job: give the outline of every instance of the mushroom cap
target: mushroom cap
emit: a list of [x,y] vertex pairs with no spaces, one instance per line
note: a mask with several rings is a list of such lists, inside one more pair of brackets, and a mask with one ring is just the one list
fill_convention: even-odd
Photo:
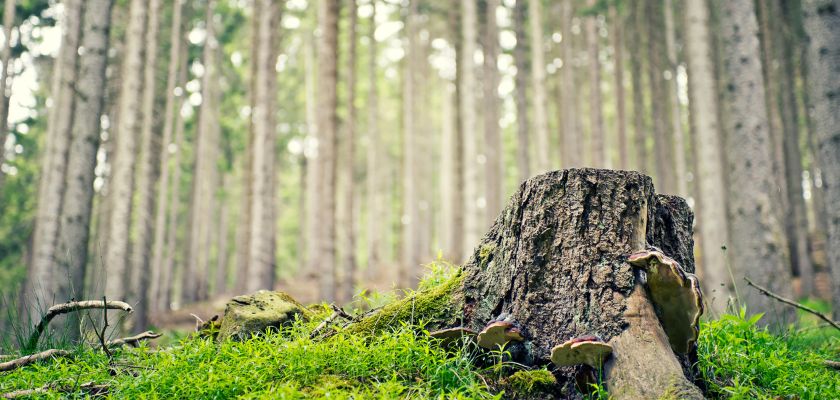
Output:
[[476,336],[476,332],[466,327],[454,327],[433,331],[428,334],[433,338],[441,340],[441,345],[446,348],[451,346],[463,338],[472,338]]
[[673,350],[679,353],[688,353],[697,339],[699,332],[699,319],[703,312],[702,293],[696,276],[683,270],[681,266],[673,259],[664,255],[661,251],[654,249],[635,253],[628,257],[628,263],[645,271],[647,276],[646,286],[656,310],[661,323]]
[[557,366],[570,366],[583,364],[596,368],[600,368],[606,359],[612,352],[612,347],[608,344],[595,337],[591,338],[578,337],[569,340],[560,345],[554,347],[551,351],[551,361]]
[[494,349],[500,346],[503,346],[511,341],[523,341],[522,331],[511,322],[507,321],[495,321],[487,325],[478,335],[478,345],[483,348],[490,349]]

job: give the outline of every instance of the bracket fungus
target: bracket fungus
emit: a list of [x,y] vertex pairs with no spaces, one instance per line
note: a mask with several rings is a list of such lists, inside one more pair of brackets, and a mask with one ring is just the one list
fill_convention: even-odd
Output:
[[587,335],[571,339],[560,345],[554,347],[551,351],[551,360],[553,364],[560,367],[564,366],[585,365],[598,369],[602,366],[604,362],[612,353],[612,346],[604,342],[596,336]]
[[495,349],[500,346],[503,346],[512,341],[523,341],[524,339],[521,329],[512,322],[503,320],[501,321],[494,321],[488,324],[478,335],[477,340],[478,346],[487,349]]
[[681,266],[673,259],[665,255],[658,249],[652,247],[628,256],[628,263],[645,271],[647,277],[646,285],[652,301],[655,305],[656,311],[665,332],[674,351],[683,354],[687,353],[691,350],[699,335],[699,319],[703,312],[702,293],[696,276],[683,270]]
[[448,348],[462,339],[472,339],[476,336],[476,332],[466,327],[453,327],[429,332],[430,337],[441,340],[441,347]]

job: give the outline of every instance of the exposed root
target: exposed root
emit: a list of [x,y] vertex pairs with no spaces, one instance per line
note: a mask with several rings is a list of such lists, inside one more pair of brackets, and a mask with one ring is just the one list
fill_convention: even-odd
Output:
[[133,347],[137,347],[142,341],[155,339],[160,337],[163,335],[160,333],[156,333],[152,331],[147,331],[136,335],[117,339],[109,341],[106,344],[107,347],[112,348],[128,345]]
[[56,357],[65,357],[70,355],[71,353],[65,350],[51,349],[38,353],[26,356],[2,363],[0,363],[0,372],[9,371],[43,360],[50,359]]
[[132,307],[127,303],[120,301],[88,300],[83,301],[73,301],[61,304],[55,305],[49,308],[47,312],[35,328],[34,332],[30,336],[26,348],[32,349],[36,347],[37,343],[43,332],[47,327],[52,319],[59,315],[87,309],[108,309],[121,310],[130,313],[133,311]]
[[314,329],[310,335],[310,339],[313,339],[320,335],[323,330],[330,324],[338,318],[340,317],[350,321],[352,321],[353,317],[347,313],[340,307],[333,303],[329,305],[333,309],[333,313],[329,316],[323,321]]
[[107,395],[109,387],[107,384],[96,384],[93,382],[89,382],[76,386],[66,386],[60,387],[55,384],[49,384],[39,388],[19,390],[3,394],[2,399],[12,399],[33,396],[33,395],[44,394],[52,391],[56,391],[62,393],[72,393],[80,391],[91,397],[98,397]]

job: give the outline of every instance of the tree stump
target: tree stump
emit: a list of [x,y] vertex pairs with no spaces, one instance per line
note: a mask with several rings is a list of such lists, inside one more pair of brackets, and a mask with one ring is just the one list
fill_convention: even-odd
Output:
[[[505,319],[523,337],[526,356],[523,362],[535,365],[550,364],[552,348],[571,340],[595,340],[612,346],[612,354],[603,365],[604,382],[613,398],[704,398],[682,367],[696,353],[693,343],[682,338],[673,350],[665,331],[690,332],[687,326],[677,330],[662,328],[673,322],[651,298],[668,298],[667,294],[651,292],[654,283],[676,279],[681,286],[669,289],[699,295],[693,271],[691,228],[693,216],[685,202],[678,197],[655,195],[651,178],[635,172],[588,169],[571,169],[542,174],[523,183],[462,269],[457,282],[445,297],[442,293],[420,293],[360,322],[362,329],[376,328],[379,323],[392,323],[400,314],[400,309],[410,307],[415,320],[432,319],[431,330],[459,326],[478,332],[494,321]],[[566,396],[575,398],[574,381],[592,368],[582,365],[557,367],[554,373]],[[628,264],[628,256],[635,253],[634,265],[643,265],[646,261],[678,274],[663,278],[655,268],[646,271]],[[676,319],[697,322],[702,307],[698,296],[695,309]],[[447,305],[449,312],[416,306],[419,304]]]

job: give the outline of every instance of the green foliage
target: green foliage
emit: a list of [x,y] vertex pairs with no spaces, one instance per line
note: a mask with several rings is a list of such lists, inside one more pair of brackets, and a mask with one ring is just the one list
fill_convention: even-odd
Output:
[[702,377],[708,383],[709,394],[725,398],[744,399],[798,398],[803,399],[820,399],[835,398],[840,391],[840,374],[822,365],[825,359],[836,359],[840,354],[840,334],[806,328],[801,331],[789,331],[782,335],[774,335],[756,325],[762,314],[748,317],[743,309],[736,315],[723,315],[720,319],[703,323],[699,343],[699,367]]
[[556,382],[554,375],[546,369],[537,369],[539,370],[521,371],[516,372],[507,379],[508,384],[513,388],[515,392],[525,394],[532,394],[538,392],[549,391]]

